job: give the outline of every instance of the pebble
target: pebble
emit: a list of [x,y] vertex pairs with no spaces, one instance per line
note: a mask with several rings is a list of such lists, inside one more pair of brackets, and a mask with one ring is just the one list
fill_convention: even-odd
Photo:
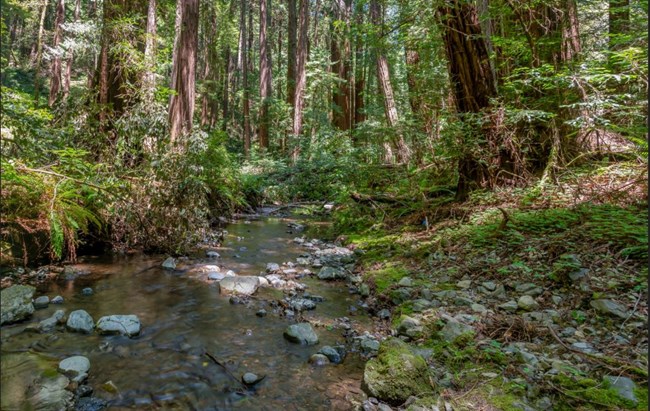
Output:
[[53,304],[63,304],[64,300],[62,296],[56,295],[50,302]]
[[82,294],[88,296],[92,295],[93,293],[93,289],[89,287],[85,287],[87,288],[82,289]]
[[309,363],[315,366],[321,366],[326,365],[330,363],[330,360],[325,355],[321,354],[313,354],[309,359]]
[[261,317],[265,317],[267,315],[267,311],[265,309],[261,309],[256,312],[256,316]]
[[47,308],[50,302],[49,297],[47,296],[41,296],[37,298],[33,301],[34,308],[39,309]]

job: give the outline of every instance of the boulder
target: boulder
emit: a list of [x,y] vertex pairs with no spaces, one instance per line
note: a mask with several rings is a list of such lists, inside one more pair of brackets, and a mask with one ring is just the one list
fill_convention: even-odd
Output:
[[519,299],[517,303],[518,307],[523,310],[526,311],[533,311],[538,309],[539,305],[532,296],[528,295],[524,295],[519,298]]
[[342,362],[342,358],[341,353],[334,348],[330,346],[323,346],[318,352],[318,354],[321,354],[328,358],[329,361],[335,364],[338,364]]
[[70,378],[75,378],[79,376],[84,374],[88,374],[90,367],[90,362],[87,357],[81,356],[73,356],[65,359],[60,362],[58,367],[58,371]]
[[626,308],[620,304],[608,299],[597,299],[590,302],[591,307],[595,309],[598,313],[607,315],[614,316],[624,319],[628,316]]
[[316,366],[321,366],[329,364],[330,362],[327,356],[317,353],[318,354],[314,354],[309,358],[308,362],[313,365]]
[[141,324],[139,318],[135,315],[111,315],[107,316],[101,317],[97,323],[97,329],[100,334],[122,334],[131,337],[140,334]]
[[57,324],[61,322],[65,315],[64,310],[57,310],[52,316],[46,319],[39,322],[38,329],[41,332],[48,332],[53,330]]
[[71,331],[76,332],[87,333],[91,333],[94,328],[94,322],[92,317],[84,310],[76,310],[71,312],[66,323],[66,328]]
[[50,302],[49,297],[47,296],[39,296],[39,297],[35,299],[33,303],[34,307],[34,308],[38,309],[47,308]]
[[246,295],[251,295],[256,292],[260,285],[259,278],[256,276],[227,276],[221,280],[220,285],[220,293],[234,293]]
[[176,259],[172,257],[168,257],[162,264],[162,266],[164,269],[168,269],[172,270],[176,269],[177,261]]
[[457,321],[448,321],[445,325],[440,332],[441,335],[444,340],[450,343],[456,341],[460,337],[464,335],[473,335],[474,331],[474,328],[468,325],[461,323]]
[[606,375],[603,379],[618,395],[620,397],[628,402],[635,407],[638,405],[638,400],[635,394],[636,384],[630,379],[626,377],[620,376]]
[[13,323],[30,317],[34,311],[32,300],[35,288],[31,286],[15,285],[4,289],[0,293],[0,325],[7,323]]
[[314,345],[318,343],[319,339],[312,326],[308,323],[299,323],[291,325],[286,329],[284,333],[284,337],[288,340],[292,342],[301,344],[306,345]]
[[422,396],[433,393],[429,378],[428,367],[424,358],[411,352],[408,345],[399,339],[391,338],[381,343],[377,357],[367,362],[364,371],[362,388],[368,395],[393,405],[401,405],[411,396]]
[[317,277],[322,280],[329,280],[344,279],[346,278],[346,274],[343,270],[332,267],[327,266],[322,268],[317,275]]

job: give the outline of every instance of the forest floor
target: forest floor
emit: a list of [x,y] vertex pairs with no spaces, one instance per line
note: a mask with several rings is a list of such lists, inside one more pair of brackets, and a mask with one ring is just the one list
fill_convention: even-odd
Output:
[[[377,333],[383,338],[391,336],[407,341],[428,363],[434,395],[399,399],[376,388],[376,394],[400,409],[433,409],[451,406],[456,410],[647,409],[648,350],[647,323],[647,167],[640,163],[603,163],[558,175],[552,185],[474,193],[467,203],[439,200],[440,205],[410,216],[400,214],[400,204],[364,203],[351,205],[384,220],[362,233],[349,233],[342,238],[361,255],[356,271],[365,279],[359,290],[377,317]],[[375,360],[374,367],[390,363],[388,349]],[[364,410],[380,409],[381,401],[365,401]],[[342,208],[338,214],[354,214],[350,209]]]

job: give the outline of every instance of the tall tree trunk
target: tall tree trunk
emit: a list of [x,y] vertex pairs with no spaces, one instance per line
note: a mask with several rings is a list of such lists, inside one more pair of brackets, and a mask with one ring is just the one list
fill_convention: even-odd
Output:
[[40,74],[42,58],[43,39],[45,18],[46,17],[47,7],[48,0],[43,0],[42,9],[40,18],[36,47],[35,67],[34,84],[34,99],[37,106],[39,104],[40,92]]
[[203,35],[205,54],[205,58],[203,74],[203,93],[201,97],[201,126],[206,126],[210,129],[215,126],[218,110],[218,101],[217,97],[218,91],[218,77],[219,73],[217,65],[218,58],[216,41],[217,31],[217,12],[214,7],[209,7],[209,15],[205,20],[205,24],[206,28]]
[[157,34],[156,11],[156,0],[149,0],[148,4],[146,32],[144,57],[145,67],[143,78],[143,89],[146,101],[153,101],[155,89],[155,74],[156,52],[156,38]]
[[[452,0],[438,8],[438,15],[442,29],[448,63],[448,67],[456,108],[459,113],[479,113],[489,107],[489,100],[496,94],[496,90],[491,72],[488,50],[485,40],[482,35],[476,7],[471,3],[460,0]],[[458,200],[464,200],[475,185],[483,185],[487,169],[469,152],[460,157],[458,167],[459,177],[456,196]]]
[[246,20],[247,14],[247,0],[241,0],[240,36],[241,40],[241,53],[243,97],[242,99],[243,111],[243,128],[244,154],[247,159],[250,155],[251,140],[250,129],[250,106],[248,84],[248,71],[249,65],[248,61],[249,57],[247,41],[247,24]]
[[336,0],[334,6],[336,19],[344,22],[344,27],[341,31],[332,25],[332,31],[330,53],[333,74],[337,76],[338,81],[333,93],[333,124],[340,130],[348,130],[352,128],[351,92],[350,75],[350,43],[348,35],[349,34],[350,12],[351,0]]
[[577,6],[575,0],[563,0],[562,36],[561,58],[564,63],[574,60],[578,56],[581,51],[581,43],[579,33],[579,28]]
[[260,53],[260,82],[259,86],[260,90],[260,99],[259,130],[258,135],[260,149],[268,149],[269,143],[269,100],[271,97],[271,88],[272,80],[271,75],[272,71],[271,50],[268,40],[268,27],[270,23],[270,4],[271,0],[260,0],[260,29],[259,33]]
[[62,60],[57,49],[61,41],[64,21],[65,17],[65,5],[64,0],[58,0],[56,10],[56,15],[54,29],[54,35],[52,48],[55,49],[55,55],[51,65],[50,86],[50,90],[48,104],[51,108],[56,100],[60,92],[61,86],[61,78]]
[[93,82],[98,88],[97,103],[102,107],[99,113],[100,132],[112,129],[108,118],[122,115],[127,107],[133,100],[133,89],[131,85],[138,83],[141,78],[141,74],[136,74],[132,67],[124,67],[122,58],[118,55],[120,48],[115,46],[122,42],[129,42],[131,46],[142,52],[144,46],[140,35],[135,34],[131,37],[125,37],[120,28],[125,18],[135,18],[141,34],[146,28],[146,3],[133,0],[104,0],[103,25],[102,29],[101,48],[98,65],[97,80]]
[[[354,122],[355,126],[365,121],[364,88],[365,90],[365,67],[366,65],[365,50],[362,34],[357,31],[355,35],[355,61],[354,96]],[[356,9],[356,23],[357,27],[362,27],[364,19],[363,12],[363,5],[357,2]]]
[[[308,38],[309,12],[308,8],[309,0],[300,0],[299,23],[299,33],[296,54],[297,59],[296,64],[296,83],[293,116],[293,135],[297,140],[302,135],[303,129],[304,94],[306,86],[306,65],[308,57]],[[300,150],[300,143],[296,141],[292,154],[292,158],[295,164],[298,158]]]
[[[70,50],[68,56],[66,63],[66,70],[64,75],[63,88],[63,94],[66,99],[69,95],[71,78],[72,74],[72,68],[74,61],[74,54],[72,50]],[[80,17],[81,4],[81,0],[76,0],[75,4],[74,17],[74,21],[76,25],[79,21]]]
[[199,0],[179,0],[182,5],[181,19],[177,43],[176,58],[173,63],[172,81],[175,93],[172,97],[169,109],[170,137],[173,145],[182,135],[191,131],[193,117],[195,93],[195,77],[198,40],[199,8]]
[[287,36],[288,40],[287,47],[287,66],[286,93],[288,105],[293,109],[295,102],[296,72],[296,58],[297,36],[297,21],[296,0],[288,0],[288,11]]
[[[379,45],[376,51],[376,65],[377,77],[380,90],[383,97],[385,113],[388,126],[397,134],[393,139],[393,143],[397,152],[397,160],[401,163],[408,163],[411,154],[408,146],[407,146],[402,133],[397,130],[399,119],[392,86],[390,79],[390,73],[387,59],[384,53],[382,40]],[[382,10],[378,0],[371,0],[370,7],[371,17],[374,25],[383,26]],[[385,152],[387,160],[392,160],[392,152]],[[381,34],[383,37],[383,29]]]

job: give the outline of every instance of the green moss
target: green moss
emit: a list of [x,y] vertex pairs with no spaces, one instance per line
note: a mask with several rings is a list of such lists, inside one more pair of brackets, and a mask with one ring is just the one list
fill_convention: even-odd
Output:
[[399,263],[395,263],[393,264],[388,264],[383,268],[376,270],[366,271],[365,274],[366,279],[373,279],[377,293],[381,293],[394,284],[398,283],[400,279],[408,275],[410,273]]
[[580,403],[582,402],[609,408],[613,408],[636,409],[632,403],[628,400],[619,396],[617,392],[605,383],[588,378],[573,378],[560,374],[553,378],[554,383],[561,387],[565,396],[561,401],[565,407],[572,407],[576,401]]
[[430,385],[428,367],[425,361],[421,356],[413,354],[406,343],[396,338],[391,338],[381,343],[377,357],[372,359],[366,363],[363,383],[364,389],[368,394],[388,403],[396,405],[403,403],[411,395],[424,396],[433,394],[433,389]]

